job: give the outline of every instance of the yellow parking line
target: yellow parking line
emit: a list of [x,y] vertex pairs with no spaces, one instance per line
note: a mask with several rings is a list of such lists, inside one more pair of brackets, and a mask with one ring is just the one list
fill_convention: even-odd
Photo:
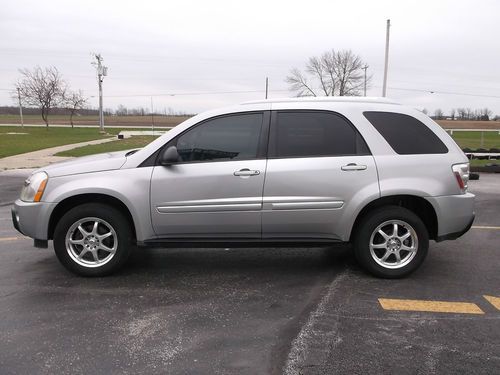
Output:
[[475,229],[487,229],[496,230],[500,230],[500,226],[473,226],[470,228]]
[[12,241],[17,240],[23,238],[21,237],[2,237],[4,238],[0,238],[0,242],[8,241]]
[[450,302],[426,300],[391,299],[379,298],[379,302],[383,309],[388,310],[408,311],[431,312],[452,313],[475,314],[485,314],[475,303],[457,302]]
[[483,297],[491,304],[497,309],[500,310],[500,298],[498,297],[496,297],[484,295]]

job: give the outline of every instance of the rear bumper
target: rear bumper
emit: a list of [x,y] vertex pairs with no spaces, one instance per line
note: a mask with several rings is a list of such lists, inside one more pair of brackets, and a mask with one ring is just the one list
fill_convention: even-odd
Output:
[[445,235],[439,236],[436,238],[436,242],[439,242],[447,240],[452,240],[456,239],[460,237],[464,234],[469,231],[474,221],[475,217],[475,215],[473,215],[468,225],[463,229],[459,231],[454,233],[450,233]]
[[425,197],[433,206],[436,213],[438,225],[438,232],[436,237],[436,241],[439,241],[455,239],[461,236],[469,230],[475,218],[474,205],[475,195],[468,193],[467,194],[433,197]]

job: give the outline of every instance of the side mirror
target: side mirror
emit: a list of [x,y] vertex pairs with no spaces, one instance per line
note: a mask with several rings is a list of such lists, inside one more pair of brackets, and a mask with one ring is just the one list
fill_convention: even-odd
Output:
[[160,164],[166,166],[170,165],[179,161],[179,155],[176,146],[171,146],[162,151],[162,152],[160,156],[160,161],[159,159]]

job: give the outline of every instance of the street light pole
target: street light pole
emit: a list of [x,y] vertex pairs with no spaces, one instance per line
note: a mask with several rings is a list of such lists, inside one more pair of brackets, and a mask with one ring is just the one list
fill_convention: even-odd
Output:
[[389,49],[389,45],[390,25],[390,19],[387,20],[386,37],[385,58],[384,72],[383,87],[382,96],[386,98],[387,80],[388,65]]

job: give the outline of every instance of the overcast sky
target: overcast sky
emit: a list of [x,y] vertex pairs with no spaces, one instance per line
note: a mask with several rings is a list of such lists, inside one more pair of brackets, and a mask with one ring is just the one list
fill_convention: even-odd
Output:
[[[265,77],[270,79],[270,97],[292,96],[284,80],[291,67],[302,68],[307,58],[331,49],[351,49],[365,60],[373,77],[369,95],[380,96],[382,88],[386,19],[392,19],[388,83],[388,96],[418,108],[436,109],[441,108],[447,113],[452,107],[489,108],[500,115],[500,0],[371,1],[304,1],[195,1],[183,0],[147,1],[67,1],[12,1],[2,0],[0,14],[0,105],[14,105],[9,93],[19,76],[18,69],[55,65],[73,89],[82,89],[92,105],[97,107],[97,85],[91,52],[100,52],[110,72],[104,83],[105,107],[114,108],[121,104],[131,107],[150,107],[150,94],[156,111],[165,108],[193,113],[219,106],[263,98]],[[210,93],[216,94],[161,96],[161,94]],[[259,90],[259,92],[222,94],[218,92]],[[472,94],[476,95],[452,95],[448,93]]]

